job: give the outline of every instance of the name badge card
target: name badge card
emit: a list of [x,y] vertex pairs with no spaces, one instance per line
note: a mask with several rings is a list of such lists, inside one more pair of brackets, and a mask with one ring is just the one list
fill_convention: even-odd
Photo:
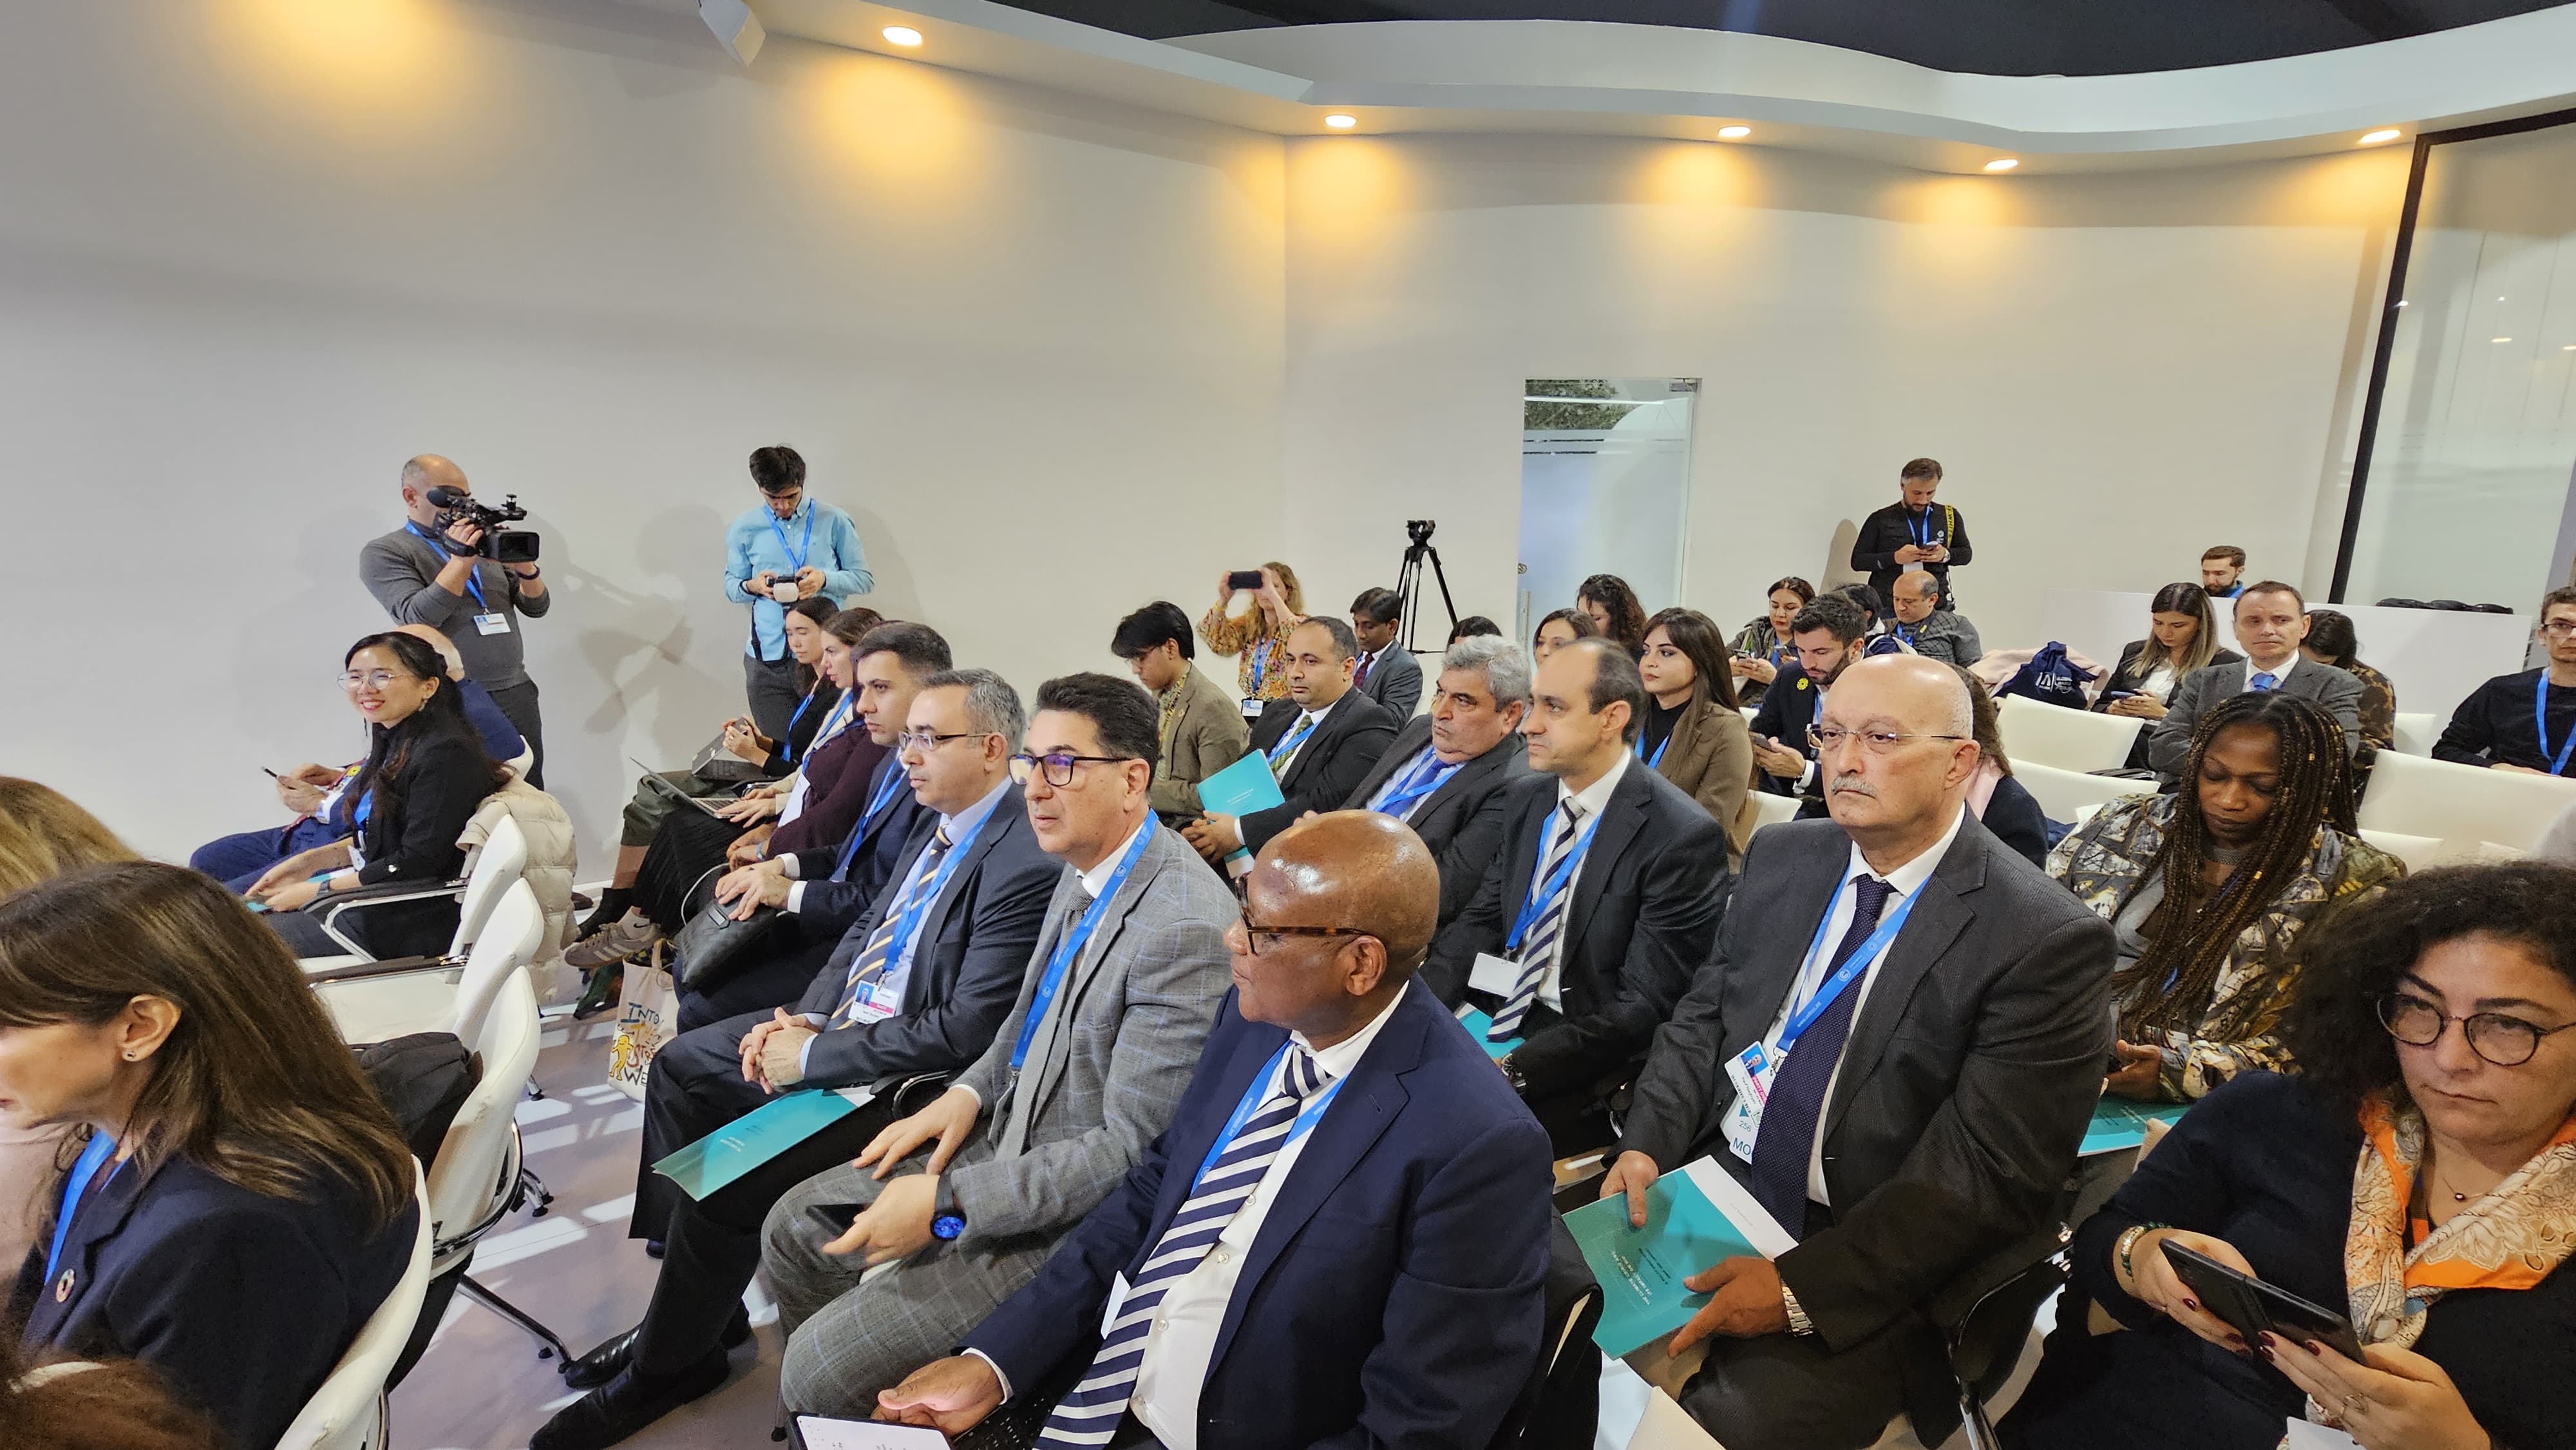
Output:
[[1470,988],[1509,1000],[1517,986],[1521,971],[1521,964],[1489,953],[1479,953],[1475,959],[1469,979]]
[[1725,1064],[1727,1075],[1736,1088],[1736,1096],[1723,1129],[1731,1151],[1750,1164],[1762,1115],[1781,1058],[1767,1053],[1758,1041]]
[[503,635],[510,632],[510,623],[507,615],[498,611],[474,615],[473,620],[479,634],[485,636]]

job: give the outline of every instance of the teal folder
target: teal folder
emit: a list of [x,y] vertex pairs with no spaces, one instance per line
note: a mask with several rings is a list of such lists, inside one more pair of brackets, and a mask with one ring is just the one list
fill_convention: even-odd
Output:
[[2098,1102],[2079,1151],[2080,1157],[2137,1148],[2144,1143],[2149,1121],[2177,1122],[2188,1109],[2189,1104],[2150,1104],[2106,1095]]
[[1266,757],[1255,749],[1231,765],[1202,780],[1198,788],[1203,808],[1209,812],[1237,817],[1284,804],[1284,799]]
[[1499,1060],[1515,1049],[1523,1039],[1514,1037],[1499,1041],[1489,1041],[1487,1035],[1491,1027],[1490,1015],[1473,1007],[1460,1011],[1459,1020],[1480,1045],[1484,1046],[1490,1058]]
[[1572,1210],[1563,1217],[1604,1291],[1604,1311],[1593,1336],[1599,1348],[1614,1356],[1624,1356],[1677,1331],[1711,1296],[1688,1290],[1682,1281],[1729,1258],[1753,1255],[1776,1257],[1794,1242],[1726,1171],[1711,1159],[1702,1159],[1659,1177],[1647,1193],[1648,1217],[1643,1229],[1630,1226],[1625,1194]]
[[869,1089],[792,1091],[778,1096],[722,1130],[692,1143],[654,1164],[653,1171],[669,1178],[694,1199],[702,1200],[856,1110],[873,1096]]

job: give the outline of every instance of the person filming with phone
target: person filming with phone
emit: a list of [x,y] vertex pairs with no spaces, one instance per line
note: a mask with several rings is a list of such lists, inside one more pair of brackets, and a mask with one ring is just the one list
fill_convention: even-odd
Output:
[[2282,1028],[2302,1075],[2248,1072],[2202,1098],[2073,1240],[2073,1279],[2035,1379],[2000,1428],[2008,1450],[2189,1446],[2210,1450],[2271,1450],[2297,1419],[2340,1429],[2367,1450],[2511,1450],[2576,1444],[2576,1399],[2563,1390],[2564,1369],[2576,1360],[2576,1276],[2564,1271],[2576,1232],[2576,869],[2519,863],[2442,869],[2403,880],[2307,938],[2302,987]]

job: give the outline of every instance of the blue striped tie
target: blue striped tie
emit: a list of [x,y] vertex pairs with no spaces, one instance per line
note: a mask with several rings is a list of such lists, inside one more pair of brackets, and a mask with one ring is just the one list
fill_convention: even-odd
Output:
[[890,907],[871,934],[869,941],[850,969],[842,1000],[830,1020],[829,1028],[836,1029],[854,1025],[865,987],[882,976],[888,967],[893,935],[898,922],[934,887],[940,863],[951,846],[944,824],[936,828],[911,885]]
[[1317,718],[1311,714],[1307,714],[1301,720],[1297,727],[1267,753],[1267,757],[1275,771],[1282,768],[1283,763],[1291,759],[1295,752],[1316,728]]
[[[1490,1021],[1489,1040],[1499,1041],[1512,1037],[1536,1001],[1542,983],[1561,950],[1562,929],[1573,883],[1570,872],[1533,923],[1520,951],[1521,972],[1511,996]],[[1561,807],[1563,817],[1555,840],[1535,879],[1543,883],[1550,879],[1577,842],[1584,807],[1570,796]]]
[[1255,1191],[1285,1146],[1299,1110],[1327,1081],[1310,1051],[1292,1045],[1276,1086],[1218,1154],[1137,1271],[1130,1290],[1081,1381],[1057,1403],[1036,1443],[1040,1450],[1095,1450],[1108,1444],[1133,1399],[1155,1313],[1175,1283],[1199,1266]]

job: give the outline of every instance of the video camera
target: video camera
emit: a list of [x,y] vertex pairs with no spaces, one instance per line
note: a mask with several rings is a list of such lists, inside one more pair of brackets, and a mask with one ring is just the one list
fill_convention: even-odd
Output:
[[532,531],[506,529],[504,525],[525,520],[528,514],[511,493],[500,506],[486,505],[459,491],[439,486],[428,491],[425,499],[439,511],[434,525],[442,534],[459,522],[470,523],[484,530],[477,553],[502,564],[533,563],[539,559],[539,537]]

